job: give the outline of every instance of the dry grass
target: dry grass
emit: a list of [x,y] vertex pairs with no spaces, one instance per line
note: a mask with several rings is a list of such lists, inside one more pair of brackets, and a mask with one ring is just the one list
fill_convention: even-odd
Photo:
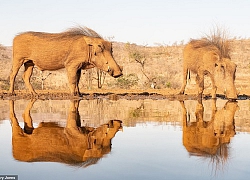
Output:
[[214,29],[211,29],[209,34],[205,34],[205,36],[203,38],[207,43],[213,45],[217,47],[221,53],[221,56],[225,58],[229,58],[230,56],[230,49],[229,34],[227,30],[217,25],[212,28]]

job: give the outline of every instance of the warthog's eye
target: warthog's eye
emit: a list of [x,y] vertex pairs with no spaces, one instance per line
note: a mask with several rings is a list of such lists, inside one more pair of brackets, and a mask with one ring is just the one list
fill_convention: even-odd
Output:
[[217,65],[219,64],[215,63],[215,67],[219,66]]
[[102,45],[98,45],[95,50],[94,55],[97,56],[98,54],[103,52],[104,51],[104,47]]
[[98,45],[100,53],[101,52],[103,52],[104,48],[102,45]]

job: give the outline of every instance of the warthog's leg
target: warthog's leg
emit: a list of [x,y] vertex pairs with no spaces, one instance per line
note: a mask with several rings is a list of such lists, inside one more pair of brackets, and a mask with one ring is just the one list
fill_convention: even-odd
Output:
[[14,101],[12,100],[9,101],[10,109],[10,117],[12,129],[12,133],[13,137],[15,136],[19,136],[23,134],[23,132],[20,126],[19,127],[18,119],[16,117],[14,110]]
[[81,124],[80,117],[78,109],[79,105],[79,100],[71,100],[71,102],[68,115],[66,127],[69,128],[74,129],[78,131],[78,127],[81,127]]
[[186,128],[187,126],[187,122],[188,124],[187,119],[187,110],[185,106],[184,101],[179,101],[182,109],[182,113],[183,123],[183,127]]
[[182,86],[179,92],[179,94],[184,94],[185,89],[187,82],[187,80],[188,70],[186,66],[184,66],[183,71],[183,81]]
[[75,96],[79,95],[78,87],[77,87],[78,85],[77,80],[78,82],[78,77],[77,73],[78,69],[70,67],[65,68],[67,69],[68,80],[69,82],[69,86],[71,94]]
[[212,84],[212,91],[211,95],[212,93],[212,98],[216,98],[216,93],[217,87],[215,86],[215,82],[214,77],[210,74],[209,74]]
[[203,121],[204,107],[202,103],[202,98],[198,98],[198,102],[196,106],[196,111],[195,112],[196,118],[196,122],[205,122]]
[[81,75],[81,69],[79,69],[76,74],[76,79],[77,77],[76,82],[76,87],[75,91],[77,95],[80,95],[79,87],[79,83]]
[[34,102],[37,100],[35,99],[31,99],[31,100],[28,105],[27,105],[23,114],[24,124],[24,132],[28,134],[32,134],[33,130],[34,130],[33,123],[30,113],[31,107],[32,109]]
[[20,68],[23,64],[24,59],[23,61],[23,59],[16,60],[16,58],[13,58],[13,63],[10,75],[10,85],[9,92],[10,94],[14,94],[14,84],[16,76]]
[[196,82],[198,89],[198,94],[200,97],[203,93],[204,87],[204,76],[203,72],[199,73],[199,71],[196,77]]
[[37,94],[36,93],[33,88],[30,82],[30,78],[32,74],[34,65],[33,62],[30,61],[25,63],[24,62],[24,66],[25,68],[23,76],[22,76],[26,86],[33,95]]

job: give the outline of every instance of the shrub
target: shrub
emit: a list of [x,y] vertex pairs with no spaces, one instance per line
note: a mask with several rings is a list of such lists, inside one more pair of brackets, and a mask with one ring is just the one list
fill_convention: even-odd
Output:
[[123,88],[128,89],[138,84],[138,81],[139,79],[136,74],[131,74],[127,75],[124,75],[118,78],[117,78],[116,82],[116,86],[120,87],[118,88]]
[[9,86],[9,81],[5,80],[1,80],[0,78],[0,89],[5,90],[9,90],[10,84]]

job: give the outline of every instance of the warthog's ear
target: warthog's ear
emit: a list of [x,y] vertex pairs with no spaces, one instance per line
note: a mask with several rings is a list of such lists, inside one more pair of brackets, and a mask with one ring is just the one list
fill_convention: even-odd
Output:
[[92,38],[85,36],[84,39],[87,45],[91,45],[91,47],[94,43],[94,42],[93,38]]
[[208,54],[211,56],[207,58],[211,58],[211,62],[213,62],[217,63],[217,64],[221,62],[220,56],[216,53],[214,51],[212,54]]
[[105,47],[101,42],[97,41],[94,39],[90,37],[84,37],[84,39],[87,45],[95,47],[94,48],[95,55],[100,52],[102,52],[105,48]]

